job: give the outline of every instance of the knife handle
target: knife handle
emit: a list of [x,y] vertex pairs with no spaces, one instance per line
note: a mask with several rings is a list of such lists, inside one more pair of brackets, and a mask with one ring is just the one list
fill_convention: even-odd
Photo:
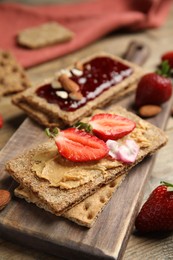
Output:
[[150,49],[148,45],[142,42],[138,41],[132,41],[128,46],[126,51],[125,52],[123,56],[123,58],[134,63],[138,65],[143,65],[149,56],[150,54]]

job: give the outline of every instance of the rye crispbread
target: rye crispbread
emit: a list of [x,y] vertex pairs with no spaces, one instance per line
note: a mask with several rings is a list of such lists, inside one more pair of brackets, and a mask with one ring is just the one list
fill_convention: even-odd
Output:
[[0,96],[16,93],[22,91],[31,86],[31,85],[24,70],[18,63],[11,53],[7,51],[1,50],[0,51]]
[[[26,187],[39,197],[42,203],[46,205],[47,209],[57,215],[61,215],[74,206],[95,192],[104,185],[111,182],[117,177],[127,172],[138,163],[143,160],[143,158],[156,152],[160,148],[166,144],[167,138],[163,131],[155,126],[143,120],[136,115],[129,112],[124,108],[115,106],[111,112],[128,118],[136,122],[136,127],[126,138],[134,139],[138,144],[140,148],[136,161],[131,164],[127,164],[116,161],[111,161],[111,166],[106,167],[105,171],[94,169],[96,162],[86,163],[81,163],[83,168],[87,167],[88,175],[92,176],[92,180],[76,188],[70,189],[64,189],[50,186],[49,181],[39,178],[32,169],[33,165],[37,162],[40,155],[44,153],[54,156],[57,152],[54,142],[50,140],[49,142],[42,144],[23,155],[19,156],[18,158],[14,159],[7,163],[6,168],[11,176],[23,187]],[[74,169],[74,164],[64,159],[65,167],[67,164],[69,168]],[[102,158],[104,165],[110,165],[110,160]],[[99,113],[102,111],[96,111]]]
[[67,28],[56,22],[50,22],[43,24],[30,28],[28,28],[22,31],[18,34],[17,41],[19,45],[24,46],[31,49],[41,48],[47,46],[55,44],[64,42],[69,41],[74,37],[74,33],[70,30]]
[[[78,224],[86,227],[91,228],[97,219],[99,215],[103,210],[106,205],[109,201],[114,193],[118,188],[121,184],[122,182],[125,178],[126,174],[123,174],[110,183],[102,187],[93,194],[85,199],[81,202],[75,206],[65,212],[62,216]],[[27,202],[36,204],[39,207],[54,214],[54,212],[50,211],[51,210],[47,208],[47,205],[42,202],[38,196],[25,187],[23,188],[21,185],[16,188],[14,192],[17,197],[25,199]]]
[[[58,104],[48,103],[46,99],[39,97],[36,92],[40,86],[34,86],[29,90],[25,91],[20,94],[13,97],[12,102],[19,107],[25,111],[31,118],[35,120],[39,123],[45,126],[51,127],[53,126],[72,125],[78,121],[82,118],[91,114],[95,108],[101,108],[112,100],[116,101],[125,96],[132,93],[136,88],[137,82],[141,76],[144,72],[140,67],[132,63],[110,54],[104,53],[99,53],[82,60],[81,59],[81,64],[82,64],[96,57],[109,57],[118,61],[119,61],[133,69],[133,73],[115,85],[104,91],[99,95],[92,100],[88,101],[85,105],[79,108],[74,111],[66,111],[61,109]],[[74,68],[75,64],[66,69],[67,72]]]

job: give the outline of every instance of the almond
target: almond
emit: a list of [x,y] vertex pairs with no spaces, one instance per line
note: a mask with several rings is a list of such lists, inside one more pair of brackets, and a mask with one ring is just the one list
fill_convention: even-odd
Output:
[[10,192],[6,190],[0,190],[0,210],[1,210],[10,202],[11,198]]
[[80,61],[76,61],[78,62],[75,62],[75,68],[82,71],[83,69],[83,65]]
[[171,109],[171,116],[173,116],[173,106]]
[[82,76],[83,72],[84,71],[74,68],[70,71],[76,76],[80,76],[78,77]]
[[156,105],[145,105],[141,107],[140,107],[139,111],[139,115],[143,117],[151,117],[155,116],[161,112],[161,107]]
[[55,79],[58,79],[60,75],[65,74],[69,77],[73,76],[72,75],[70,71],[71,70],[65,69],[63,69],[55,73]]
[[91,70],[91,65],[89,64],[87,64],[86,67],[87,70]]
[[68,93],[65,91],[56,91],[56,95],[62,98],[63,99],[67,99],[68,97]]
[[72,80],[65,74],[61,74],[58,79],[64,89],[69,92],[77,92],[79,89],[79,85]]
[[71,92],[69,95],[69,96],[71,99],[76,100],[78,101],[82,99],[83,97],[82,93],[78,91],[79,92]]
[[58,80],[54,79],[51,83],[52,88],[56,89],[60,89],[61,87],[60,82],[59,84]]

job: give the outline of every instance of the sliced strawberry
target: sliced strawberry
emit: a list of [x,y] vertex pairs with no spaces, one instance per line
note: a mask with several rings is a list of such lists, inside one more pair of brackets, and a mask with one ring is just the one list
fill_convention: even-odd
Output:
[[135,128],[136,124],[132,121],[131,120],[121,116],[117,115],[110,114],[104,113],[106,114],[97,114],[91,118],[90,122],[89,123],[92,127],[92,129],[93,133],[103,140],[106,141],[109,139],[114,140],[121,138],[129,133]]
[[104,157],[108,154],[108,149],[104,141],[101,140],[97,138],[97,137],[87,133],[85,131],[79,130],[75,128],[70,128],[59,132],[59,134],[55,137],[55,141],[58,148],[59,153],[67,159],[71,161],[80,162],[90,161],[94,160],[98,160]]

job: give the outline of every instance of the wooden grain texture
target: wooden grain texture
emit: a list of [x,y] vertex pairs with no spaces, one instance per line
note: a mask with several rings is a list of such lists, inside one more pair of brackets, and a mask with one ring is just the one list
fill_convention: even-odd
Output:
[[[173,260],[173,235],[172,233],[165,235],[161,234],[156,236],[141,236],[134,231],[134,230],[129,241],[127,248],[124,255],[123,260],[133,260],[131,259],[139,260],[143,259],[148,260],[152,259],[163,260]],[[173,152],[173,135],[172,120],[170,120],[169,126],[167,133],[169,140],[168,144],[164,148],[160,150],[155,162],[151,175],[145,187],[145,195],[143,199],[143,203],[147,198],[148,196],[155,187],[159,184],[161,180],[171,182],[173,182],[172,174],[173,170],[172,156]],[[144,258],[141,256],[144,255]]]
[[[82,49],[64,57],[46,63],[28,70],[28,75],[34,84],[39,81],[51,76],[56,71],[67,66],[79,58],[84,57],[98,51],[105,51],[122,56],[130,40],[141,40],[150,46],[151,52],[150,58],[146,62],[144,66],[147,70],[154,70],[158,63],[162,54],[167,51],[172,49],[173,36],[172,32],[173,24],[173,7],[168,18],[164,25],[158,29],[147,30],[136,33],[131,31],[130,33],[123,31],[113,33]],[[171,260],[173,255],[172,244],[173,238],[173,234],[171,234],[167,237],[143,237],[138,235],[133,231],[123,257],[123,260]],[[167,132],[169,139],[168,145],[158,153],[151,176],[146,182],[145,188],[144,201],[154,187],[156,187],[162,178],[172,181],[173,164],[172,160],[173,124],[173,118],[170,118],[167,127]],[[12,243],[0,238],[0,259],[5,260],[9,259],[16,260],[22,259],[27,260],[36,260],[40,259],[53,260],[60,260],[61,258],[45,254],[41,251],[31,249],[26,245],[20,246],[14,238]],[[4,115],[5,120],[4,127],[0,131],[0,149],[4,146],[15,131],[26,117],[23,112],[11,105],[10,97],[5,97],[0,100],[0,113]],[[26,3],[55,3],[72,2],[75,0],[27,0]],[[17,0],[12,0],[9,2],[17,2]],[[7,2],[5,0],[0,2]],[[23,0],[19,2],[24,2]]]
[[[0,217],[0,234],[5,238],[14,240],[25,245],[28,245],[37,249],[42,249],[46,252],[69,259],[119,259],[123,253],[128,240],[135,217],[138,210],[144,186],[154,159],[154,157],[148,157],[131,171],[125,181],[120,187],[102,213],[94,226],[89,230],[63,219],[55,216],[21,200],[14,197],[6,209],[1,212]],[[7,188],[13,193],[15,183],[4,170],[4,166],[7,161],[33,146],[47,139],[42,128],[29,119],[26,119],[19,129],[15,133],[11,139],[1,151],[0,167],[1,169],[1,188]],[[171,106],[171,101],[163,106],[162,113],[150,120],[156,125],[163,129],[165,127]],[[133,104],[134,96],[131,96],[118,103],[126,107],[131,109],[131,105]]]

